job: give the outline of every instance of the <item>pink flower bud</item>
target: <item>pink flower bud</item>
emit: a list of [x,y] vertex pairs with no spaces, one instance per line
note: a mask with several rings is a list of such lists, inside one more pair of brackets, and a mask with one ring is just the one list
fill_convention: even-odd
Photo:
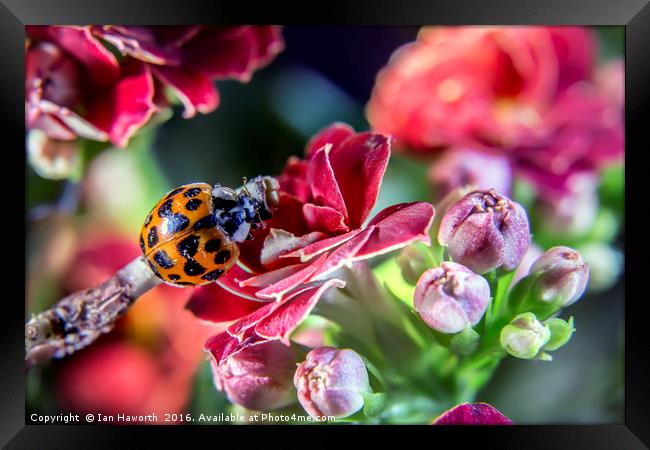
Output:
[[229,400],[246,408],[256,410],[269,410],[288,405],[295,400],[295,392],[291,383],[296,361],[293,350],[278,341],[270,341],[266,343],[249,347],[234,355],[219,365],[212,361],[213,377],[216,388],[225,392]]
[[494,189],[500,192],[509,192],[511,187],[511,169],[508,160],[505,156],[477,150],[461,149],[446,151],[442,157],[433,164],[429,172],[429,179],[436,189],[436,193],[442,198],[454,189],[470,185],[477,189]]
[[310,416],[314,417],[333,416],[337,418],[347,417],[361,409],[364,404],[364,395],[371,392],[367,370],[361,357],[351,349],[338,349],[330,347],[322,347],[313,350],[308,353],[304,362],[299,365],[294,376],[294,385],[296,386],[300,403]]
[[537,298],[547,303],[557,303],[562,307],[567,306],[577,301],[585,291],[589,276],[589,267],[578,251],[565,246],[557,246],[548,250],[531,266],[530,274],[540,274],[533,284],[533,289]]
[[414,295],[414,303],[415,309],[426,324],[437,331],[444,333],[457,333],[469,326],[476,325],[481,319],[486,310],[490,297],[490,291],[488,283],[485,279],[460,264],[449,262],[443,262],[440,266],[425,271],[418,281]]
[[438,235],[440,244],[448,247],[449,253],[453,260],[480,274],[486,273],[500,267],[509,270],[515,269],[522,259],[529,245],[530,235],[528,217],[523,207],[507,197],[492,190],[483,191],[479,190],[468,194],[450,207],[442,219]]

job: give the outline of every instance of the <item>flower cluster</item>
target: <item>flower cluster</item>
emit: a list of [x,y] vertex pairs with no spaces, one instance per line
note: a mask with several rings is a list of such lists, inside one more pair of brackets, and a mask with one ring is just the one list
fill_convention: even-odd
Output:
[[[27,129],[56,141],[69,141],[79,137],[100,141],[109,141],[120,148],[158,112],[170,104],[169,92],[183,103],[185,118],[213,111],[219,105],[219,95],[213,84],[213,80],[234,79],[245,82],[251,78],[253,72],[270,62],[284,48],[280,28],[275,26],[130,26],[105,25],[101,26],[27,26],[25,96]],[[45,154],[48,140],[36,139],[31,141],[32,153]]]
[[376,201],[390,154],[390,141],[384,136],[367,132],[357,134],[347,125],[335,124],[320,132],[307,144],[304,159],[291,158],[278,178],[280,185],[279,206],[265,228],[254,232],[254,239],[241,245],[240,266],[236,266],[214,284],[197,288],[187,307],[200,319],[215,322],[237,321],[224,332],[213,337],[204,345],[219,364],[247,347],[278,339],[289,345],[290,334],[312,310],[322,295],[331,287],[344,287],[344,280],[335,273],[343,267],[405,246],[417,241],[429,243],[428,231],[435,212],[430,204],[422,202],[398,204],[382,210],[365,224]]
[[[549,202],[572,194],[576,176],[589,175],[612,161],[620,161],[623,151],[623,126],[622,122],[623,84],[622,62],[617,61],[596,68],[597,40],[590,30],[580,27],[437,27],[421,29],[417,41],[400,48],[379,75],[367,110],[369,120],[377,131],[394,135],[400,147],[422,155],[449,149],[459,152],[483,151],[486,159],[502,153],[517,173],[534,183],[540,195]],[[473,164],[457,157],[453,163],[446,163],[450,179],[434,176],[433,181],[446,191],[445,183],[479,183],[479,188],[499,188],[484,178],[480,165],[468,170],[466,165]],[[473,175],[459,179],[465,171]],[[508,172],[500,168],[499,173]]]

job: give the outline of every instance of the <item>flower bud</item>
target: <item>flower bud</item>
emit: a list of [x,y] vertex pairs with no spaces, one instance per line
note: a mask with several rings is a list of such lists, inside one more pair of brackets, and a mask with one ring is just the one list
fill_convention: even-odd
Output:
[[606,244],[596,242],[589,243],[579,247],[579,251],[589,266],[589,276],[588,291],[597,292],[603,291],[611,287],[618,279],[622,271],[624,261],[623,254],[617,249]]
[[445,152],[431,167],[429,174],[429,180],[436,189],[437,197],[442,198],[454,189],[470,185],[475,186],[475,189],[494,189],[500,192],[509,192],[511,187],[511,170],[509,162],[505,156],[484,151],[465,149],[453,149]]
[[423,272],[434,264],[434,262],[429,251],[426,247],[416,244],[412,244],[403,249],[401,253],[396,257],[396,261],[401,270],[402,277],[409,283],[416,284]]
[[494,407],[486,403],[465,403],[456,406],[446,411],[433,421],[432,425],[513,425],[513,422]]
[[212,360],[213,378],[217,390],[224,391],[231,402],[255,410],[269,410],[288,405],[295,400],[295,393],[292,383],[292,378],[295,367],[296,360],[293,350],[278,341],[271,341],[266,343],[248,347],[219,364]]
[[515,269],[525,255],[530,239],[529,223],[526,212],[522,206],[493,190],[479,191],[468,194],[449,208],[442,219],[438,235],[439,244],[448,247],[448,251],[453,260],[468,267],[476,273],[483,274],[500,267],[509,270]]
[[564,307],[576,302],[582,295],[586,288],[589,276],[589,269],[588,264],[584,262],[579,252],[568,247],[558,246],[546,251],[530,268],[530,274],[536,274],[537,277],[532,286],[534,296],[545,303],[554,304]]
[[294,376],[294,384],[297,389],[299,402],[311,417],[333,416],[337,418],[346,417],[353,414],[362,408],[364,404],[364,395],[371,392],[367,370],[361,357],[351,349],[338,349],[330,347],[323,347],[312,350],[308,353],[304,362],[299,365]]
[[488,283],[485,279],[460,264],[449,262],[443,262],[440,266],[425,271],[418,281],[414,294],[414,306],[416,311],[427,325],[436,330],[443,333],[456,333],[463,331],[466,327],[476,325],[481,319],[486,310],[490,297],[490,291]]
[[571,317],[568,322],[558,318],[553,318],[545,321],[544,323],[549,327],[551,334],[550,339],[544,347],[544,350],[553,351],[558,349],[565,345],[570,339],[575,329],[573,326],[573,317]]
[[539,322],[533,313],[524,313],[515,317],[511,322],[503,328],[500,334],[500,342],[502,347],[511,355],[518,358],[527,359],[534,358],[549,340],[551,335],[550,327]]

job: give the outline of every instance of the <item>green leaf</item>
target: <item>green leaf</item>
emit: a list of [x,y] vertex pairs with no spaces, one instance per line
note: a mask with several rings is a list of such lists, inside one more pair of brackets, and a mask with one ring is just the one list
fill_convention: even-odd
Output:
[[363,410],[364,414],[368,417],[375,417],[379,415],[384,409],[387,403],[386,394],[384,393],[369,393],[364,395],[363,394],[364,401],[364,405]]

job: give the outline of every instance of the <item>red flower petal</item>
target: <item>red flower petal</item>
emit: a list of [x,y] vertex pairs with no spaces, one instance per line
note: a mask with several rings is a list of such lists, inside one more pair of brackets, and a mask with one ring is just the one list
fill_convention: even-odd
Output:
[[329,235],[333,235],[348,232],[349,229],[345,222],[345,216],[340,212],[328,206],[317,206],[310,203],[304,204],[302,209],[304,217],[311,230],[319,231]]
[[376,230],[357,254],[357,259],[363,259],[398,249],[418,240],[430,246],[430,237],[428,231],[432,224],[435,213],[433,206],[425,202],[415,202],[411,203],[404,203],[391,206],[381,211],[370,221],[368,226],[375,226]]
[[362,231],[361,229],[356,229],[344,234],[330,238],[320,240],[291,252],[281,255],[280,258],[292,258],[297,257],[303,262],[309,261],[315,256],[332,249],[351,239]]
[[354,129],[348,125],[343,123],[335,123],[318,132],[316,136],[312,137],[306,146],[305,151],[305,156],[309,157],[317,150],[328,144],[332,144],[332,147],[336,147],[347,138],[355,134]]
[[88,120],[99,128],[108,132],[111,140],[117,147],[125,147],[132,135],[145,124],[157,109],[153,102],[154,86],[152,75],[148,66],[136,60],[132,60],[123,66],[121,79],[106,93],[100,93],[93,100],[89,108]]
[[264,299],[276,299],[278,302],[282,296],[305,281],[322,265],[326,258],[326,254],[324,254],[309,264],[304,264],[301,270],[257,292],[256,297]]
[[432,422],[433,425],[513,425],[513,422],[494,407],[486,403],[465,403],[456,406],[445,412]]
[[236,320],[253,312],[266,305],[266,303],[247,300],[233,294],[214,284],[210,284],[205,286],[197,287],[185,307],[200,319],[216,323]]
[[341,193],[345,201],[348,213],[350,228],[360,228],[375,204],[390,155],[390,144],[389,139],[381,135],[366,132],[351,136],[346,139],[338,146],[332,148],[329,155],[331,164]]
[[290,334],[302,321],[309,314],[325,291],[333,287],[341,288],[345,286],[345,282],[338,279],[331,279],[324,282],[313,284],[310,288],[291,298],[282,302],[281,306],[275,310],[256,325],[255,331],[259,336],[271,339],[279,339],[286,344],[289,345],[288,339]]
[[338,212],[347,220],[347,209],[329,160],[328,154],[332,147],[329,143],[320,149],[316,150],[308,166],[307,178],[311,193],[312,203],[321,206],[330,207]]
[[30,26],[27,33],[41,39],[51,40],[77,59],[86,69],[89,73],[91,82],[100,85],[106,85],[116,81],[119,77],[119,64],[113,54],[108,50],[96,39],[92,35],[89,27],[55,26]]
[[194,116],[197,111],[204,114],[210,113],[216,109],[219,103],[219,95],[212,82],[207,76],[200,72],[167,66],[161,66],[157,67],[153,67],[154,74],[165,84],[171,87],[182,102],[184,106],[183,118],[190,118]]
[[297,249],[304,247],[325,237],[323,233],[317,231],[301,236],[295,236],[287,231],[275,229],[271,229],[269,234],[264,241],[264,246],[261,251],[260,260],[263,265],[268,268],[272,268],[279,265],[283,262],[290,264],[290,261],[280,261],[282,255]]
[[351,264],[354,260],[358,252],[366,243],[375,230],[375,226],[371,226],[346,242],[331,253],[323,264],[312,277],[315,279],[321,279],[347,264]]
[[233,294],[242,298],[254,301],[259,301],[255,295],[257,288],[247,286],[245,282],[254,275],[246,271],[238,264],[237,264],[215,281],[216,284]]
[[267,339],[262,338],[255,334],[252,328],[250,331],[241,341],[225,332],[215,335],[209,338],[204,345],[204,349],[209,352],[218,364],[220,364],[228,358],[236,354],[242,350],[250,346],[267,342]]
[[253,26],[252,30],[256,37],[255,44],[255,52],[257,60],[254,68],[258,69],[266,65],[279,53],[284,49],[284,43],[281,32],[281,27],[277,26]]

